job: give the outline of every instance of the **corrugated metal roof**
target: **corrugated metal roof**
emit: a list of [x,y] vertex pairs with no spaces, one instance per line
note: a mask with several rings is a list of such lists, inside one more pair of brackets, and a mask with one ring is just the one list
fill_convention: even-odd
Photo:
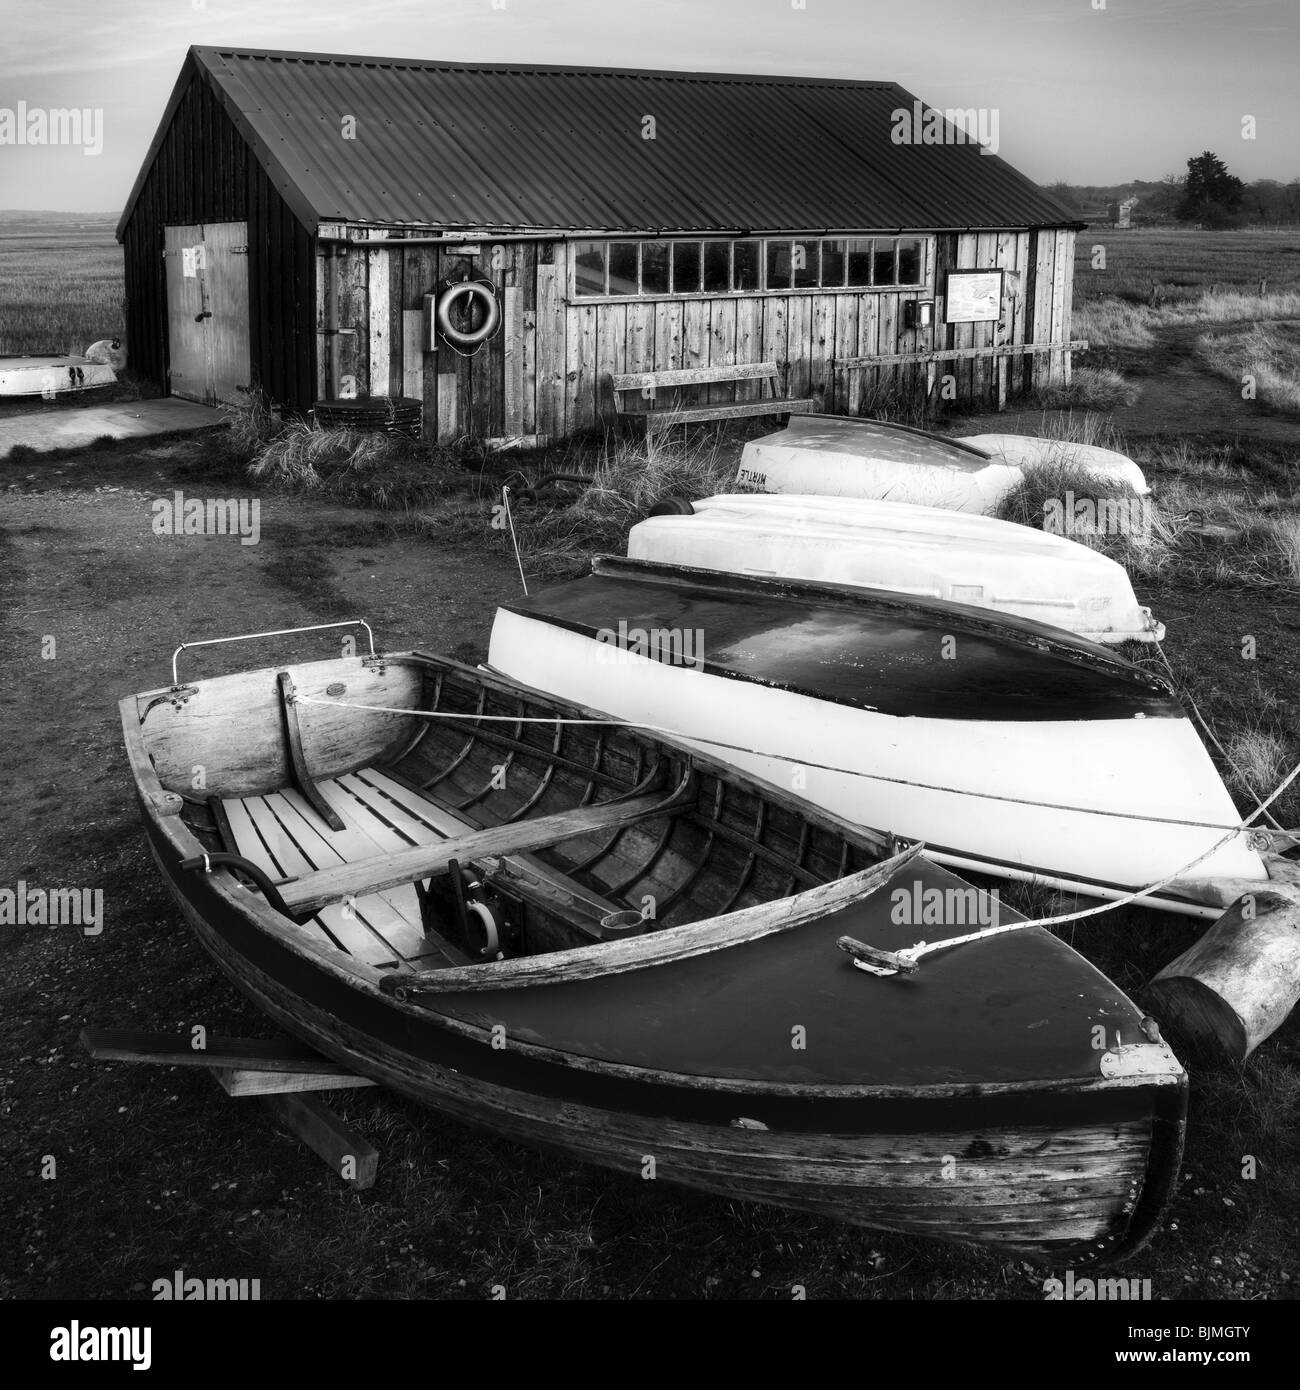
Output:
[[[994,229],[1078,225],[1076,217],[1004,161],[969,144],[893,144],[893,113],[915,99],[895,83],[787,77],[447,63],[194,47],[189,58],[263,161],[282,195],[307,226],[332,220],[430,228],[640,232]],[[344,118],[355,117],[356,139],[343,139]],[[646,117],[655,119],[655,139],[642,138]]]

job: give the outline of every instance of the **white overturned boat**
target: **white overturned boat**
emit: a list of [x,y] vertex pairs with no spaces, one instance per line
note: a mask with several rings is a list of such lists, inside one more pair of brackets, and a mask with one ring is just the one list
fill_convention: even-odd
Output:
[[499,608],[491,637],[490,666],[521,683],[634,722],[677,732],[738,766],[856,822],[927,842],[927,853],[945,864],[1115,898],[1194,865],[1149,901],[1170,910],[1214,918],[1222,909],[1213,892],[1186,880],[1267,881],[1268,873],[1202,743],[1165,683],[1104,647],[1042,624],[932,599],[717,573],[625,559],[600,558],[589,576]]
[[[1023,460],[1007,456],[1008,443],[995,453],[977,444],[980,438],[1008,440],[1015,436],[983,436],[964,440],[879,421],[816,416],[791,416],[786,429],[745,443],[736,483],[766,492],[864,498],[905,502],[956,511],[991,514],[1022,479]],[[1087,461],[1086,467],[1144,494],[1149,490],[1136,464],[1116,453],[1111,464],[1094,457]],[[1028,439],[1025,456],[1048,457],[1058,441]]]
[[0,396],[41,396],[49,397],[112,385],[116,380],[116,374],[109,362],[96,362],[85,356],[35,355],[0,357]]
[[1072,540],[995,518],[897,502],[778,494],[723,494],[695,501],[690,514],[653,515],[630,529],[628,558],[728,572],[878,589],[958,602],[1047,623],[1103,643],[1161,640],[1165,630],[1137,600],[1124,568],[1106,556]]
[[1130,486],[1139,496],[1149,495],[1150,489],[1140,467],[1132,460],[1117,451],[1066,440],[1013,434],[984,434],[959,437],[956,442],[979,450],[991,458],[1020,469],[1046,463],[1060,462],[1085,472],[1115,479]]

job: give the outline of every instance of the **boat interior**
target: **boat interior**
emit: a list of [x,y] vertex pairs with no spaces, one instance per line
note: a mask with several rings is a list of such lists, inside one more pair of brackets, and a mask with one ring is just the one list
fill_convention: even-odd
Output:
[[888,856],[888,841],[816,813],[776,790],[745,783],[713,762],[611,722],[557,723],[555,717],[596,719],[486,673],[419,653],[324,662],[222,677],[130,698],[123,713],[163,791],[181,798],[179,814],[203,848],[185,867],[225,866],[333,950],[380,970],[426,971],[544,953],[659,931],[780,899],[869,867]]

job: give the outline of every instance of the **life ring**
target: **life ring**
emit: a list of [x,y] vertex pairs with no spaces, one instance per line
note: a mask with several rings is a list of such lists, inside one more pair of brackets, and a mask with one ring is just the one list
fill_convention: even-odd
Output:
[[[448,343],[457,348],[473,348],[485,342],[497,332],[501,323],[501,310],[492,287],[483,281],[467,279],[454,284],[445,291],[437,303],[436,320],[438,331]],[[483,319],[476,328],[465,331],[455,328],[451,321],[452,310],[461,299],[467,297],[470,301],[483,305]]]

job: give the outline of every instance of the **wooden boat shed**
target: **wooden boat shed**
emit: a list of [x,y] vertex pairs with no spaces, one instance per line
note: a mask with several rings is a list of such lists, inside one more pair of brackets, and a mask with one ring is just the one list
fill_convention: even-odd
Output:
[[[896,142],[901,113],[923,107],[895,83],[786,77],[469,64],[192,47],[116,230],[125,252],[128,343],[136,370],[171,394],[208,402],[238,402],[256,387],[292,411],[338,396],[421,398],[428,437],[560,437],[612,420],[615,374],[775,362],[786,397],[814,397],[823,410],[859,414],[886,373],[920,371],[961,398],[999,400],[1016,385],[1068,379],[1075,220],[1052,197],[946,122],[942,143]],[[451,345],[436,327],[438,297],[466,277],[491,288],[501,328],[475,351]]]

